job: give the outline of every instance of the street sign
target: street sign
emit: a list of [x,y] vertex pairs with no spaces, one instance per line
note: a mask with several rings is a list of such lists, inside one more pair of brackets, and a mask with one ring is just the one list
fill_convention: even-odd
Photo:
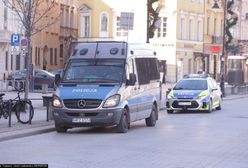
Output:
[[20,44],[20,35],[18,34],[12,34],[11,37],[11,46],[19,46]]
[[121,12],[120,23],[120,28],[126,30],[133,30],[134,18],[134,13],[130,12]]
[[27,47],[27,40],[28,39],[25,38],[21,39],[21,47]]

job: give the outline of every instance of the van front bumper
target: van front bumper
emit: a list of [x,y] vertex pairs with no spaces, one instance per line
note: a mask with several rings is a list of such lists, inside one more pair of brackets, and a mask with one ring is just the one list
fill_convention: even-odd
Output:
[[118,124],[120,120],[123,110],[124,109],[102,109],[98,110],[82,111],[74,110],[76,111],[64,109],[53,109],[53,114],[55,122],[55,123],[65,127],[73,128],[74,127],[84,127],[103,126],[109,126]]

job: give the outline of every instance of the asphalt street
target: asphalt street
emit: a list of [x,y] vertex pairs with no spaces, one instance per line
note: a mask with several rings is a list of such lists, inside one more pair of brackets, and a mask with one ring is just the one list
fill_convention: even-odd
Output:
[[0,163],[31,163],[48,164],[50,168],[84,167],[89,168],[107,168],[112,167],[125,168],[129,167],[136,168],[141,167],[148,168],[244,168],[248,168],[248,147],[247,143],[248,139],[248,117],[247,106],[248,98],[228,100],[223,102],[223,109],[220,111],[214,111],[211,113],[194,113],[190,112],[182,113],[168,114],[164,111],[160,112],[160,117],[156,127],[146,127],[144,121],[140,121],[132,124],[128,133],[124,134],[115,133],[115,129],[111,127],[105,128],[79,128],[70,130],[64,134],[59,134],[54,131],[53,132],[16,139],[0,142],[0,150],[1,152]]

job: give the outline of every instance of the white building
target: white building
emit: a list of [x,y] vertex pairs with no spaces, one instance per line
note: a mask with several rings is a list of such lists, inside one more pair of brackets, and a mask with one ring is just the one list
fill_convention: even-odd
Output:
[[20,52],[19,47],[15,47],[15,48],[10,45],[11,38],[11,34],[15,33],[16,34],[20,34],[21,30],[21,24],[19,21],[17,16],[8,7],[7,9],[1,0],[0,2],[0,80],[4,79],[4,75],[6,79],[8,75],[11,71],[19,70],[24,68],[24,58],[22,54]]

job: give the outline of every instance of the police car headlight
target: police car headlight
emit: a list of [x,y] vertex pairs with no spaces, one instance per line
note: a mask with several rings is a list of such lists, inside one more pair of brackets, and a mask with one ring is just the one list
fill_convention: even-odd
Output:
[[197,97],[197,99],[201,99],[202,100],[206,98],[207,98],[208,94],[208,91],[204,91],[200,93]]
[[59,97],[55,96],[53,96],[53,100],[52,103],[53,107],[60,108],[62,108],[62,102]]
[[108,107],[114,107],[118,105],[120,101],[120,95],[115,95],[110,97],[105,101],[105,102],[103,106],[103,107],[107,108]]

